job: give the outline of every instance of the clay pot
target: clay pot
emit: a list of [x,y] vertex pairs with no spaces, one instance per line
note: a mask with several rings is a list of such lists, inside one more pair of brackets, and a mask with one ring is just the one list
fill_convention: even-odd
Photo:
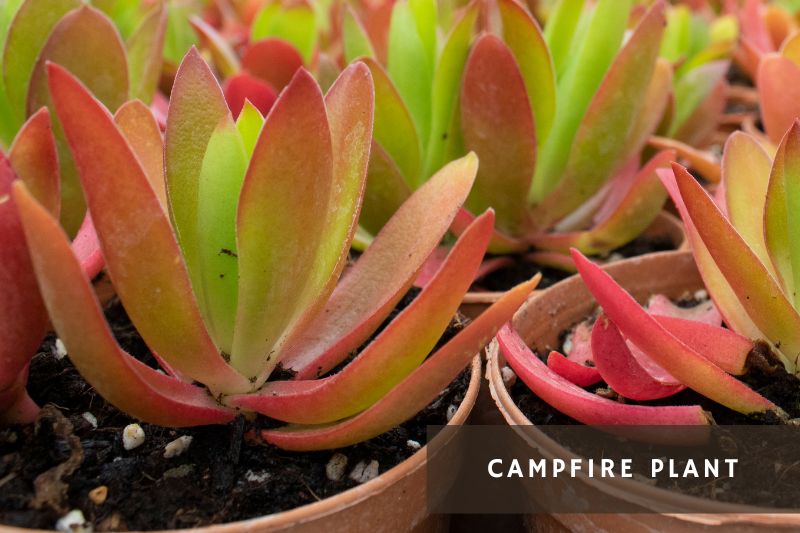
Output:
[[[443,533],[449,529],[449,515],[430,515],[427,511],[427,474],[428,446],[425,446],[408,459],[369,482],[320,501],[287,511],[248,520],[195,529],[200,533],[258,533],[291,531],[295,533],[323,531],[327,533],[390,532]],[[463,401],[447,425],[460,425],[465,423],[471,412],[481,384],[481,357],[475,356],[472,361],[470,379]],[[37,530],[0,526],[0,533],[33,533]]]
[[[675,216],[663,210],[642,235],[653,238],[665,238],[671,242],[675,250],[688,250],[688,244],[682,222]],[[473,318],[480,314],[483,310],[496,301],[502,296],[503,292],[471,291],[465,295],[461,309],[462,313]],[[637,258],[630,258],[619,261],[633,260]]]
[[[525,518],[528,531],[649,531],[692,532],[700,530],[733,531],[761,531],[800,527],[800,515],[770,513],[768,509],[753,508],[754,514],[731,513],[733,505],[683,495],[628,479],[618,478],[592,479],[582,476],[579,491],[593,494],[594,501],[601,497],[611,506],[634,506],[642,510],[642,514],[572,514],[530,515]],[[574,276],[550,287],[527,301],[516,314],[514,320],[514,327],[528,345],[540,351],[559,348],[559,333],[589,316],[596,304],[580,277]],[[690,251],[677,251],[652,254],[614,263],[604,268],[641,303],[654,293],[662,293],[673,298],[704,288]],[[501,368],[506,365],[495,341],[487,349],[487,374],[490,392],[507,423],[511,425],[533,425],[515,404],[501,377]],[[541,431],[528,428],[522,434],[533,457],[546,458],[575,456]],[[678,514],[654,513],[654,509],[674,508]],[[555,487],[549,486],[549,492],[555,492]]]

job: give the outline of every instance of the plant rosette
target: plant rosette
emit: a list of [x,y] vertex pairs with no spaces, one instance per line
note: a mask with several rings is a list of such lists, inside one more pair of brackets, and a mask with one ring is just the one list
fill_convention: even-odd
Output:
[[[574,384],[576,373],[570,374],[564,367],[542,362],[534,355],[511,358],[529,362],[523,367],[517,366],[516,379],[510,381],[507,354],[513,337],[537,353],[552,353],[562,347],[562,334],[593,315],[596,306],[591,293],[580,276],[574,276],[539,293],[520,308],[511,324],[512,330],[505,328],[487,349],[487,377],[491,394],[505,421],[511,425],[533,425],[531,411],[522,412],[516,386],[529,393],[526,386],[533,374],[536,388],[551,401],[558,403],[550,394],[569,396],[573,398],[571,415],[577,419],[603,425],[603,421],[588,420],[593,416],[643,417],[648,425],[657,423],[657,416],[672,419],[695,416],[691,406],[651,407],[628,400],[623,404],[597,395]],[[532,515],[525,518],[530,531],[545,524],[556,529],[594,528],[608,530],[644,527],[660,531],[693,531],[700,527],[740,531],[798,526],[800,519],[797,515],[775,514],[766,508],[755,508],[753,513],[741,514],[741,506],[677,493],[656,486],[625,478],[591,478],[579,473],[580,489],[573,483],[570,488],[590,497],[600,495],[613,506],[615,502],[642,509],[642,514],[576,514]],[[606,266],[603,270],[638,302],[645,303],[655,294],[678,301],[696,294],[705,287],[689,251],[676,251],[649,255]],[[542,431],[526,429],[522,434],[534,458],[579,457]],[[560,413],[542,402],[542,416]],[[681,514],[668,514],[652,511],[669,506]],[[537,386],[546,380],[555,385],[548,390]],[[704,413],[695,423],[708,423]]]

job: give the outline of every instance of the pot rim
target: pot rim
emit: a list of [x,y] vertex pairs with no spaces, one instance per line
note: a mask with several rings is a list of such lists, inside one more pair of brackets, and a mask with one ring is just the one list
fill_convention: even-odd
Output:
[[[720,525],[734,523],[751,523],[765,525],[800,526],[800,513],[777,513],[775,509],[753,506],[745,506],[746,512],[742,512],[743,506],[681,494],[662,488],[649,485],[627,478],[588,478],[582,471],[576,476],[594,488],[644,508],[651,509],[654,501],[660,501],[662,509],[666,505],[683,511],[672,513],[656,513],[701,525]],[[507,423],[512,426],[520,425],[535,426],[517,406],[502,379],[498,341],[493,340],[486,350],[487,355],[486,378],[489,383],[489,392]],[[527,428],[523,435],[528,444],[534,447],[547,457],[553,457],[557,451],[559,457],[578,457],[538,429]],[[584,285],[579,276],[574,276],[559,282],[530,298],[517,312],[522,315],[533,303],[540,304],[544,300],[551,298],[553,293],[568,291]],[[634,259],[640,262],[639,268],[645,269],[657,262],[685,261],[692,253],[686,250],[645,255]],[[613,275],[621,267],[626,268],[622,261],[603,268]]]
[[[669,237],[675,247],[671,252],[675,252],[689,250],[689,242],[686,236],[682,221],[674,215],[664,210],[661,210],[649,229],[644,232],[655,231],[651,228],[662,228],[662,233]],[[501,298],[505,292],[501,291],[468,291],[464,297],[461,303],[475,305],[491,305]],[[611,264],[616,264],[628,261],[632,261],[646,256],[664,252],[652,252],[641,256],[630,257],[616,261]],[[536,295],[547,289],[533,291]]]
[[[368,499],[374,494],[381,493],[400,480],[425,467],[427,462],[428,448],[427,443],[407,459],[370,481],[327,498],[289,510],[243,520],[195,528],[191,530],[203,533],[243,533],[241,532],[280,530],[321,519],[354,506]],[[482,363],[480,354],[476,354],[470,364],[470,378],[464,397],[452,418],[448,421],[447,425],[464,425],[475,403],[482,380]],[[0,533],[51,533],[55,530],[30,529],[0,524]],[[162,533],[180,531],[167,529],[149,531],[145,533]]]

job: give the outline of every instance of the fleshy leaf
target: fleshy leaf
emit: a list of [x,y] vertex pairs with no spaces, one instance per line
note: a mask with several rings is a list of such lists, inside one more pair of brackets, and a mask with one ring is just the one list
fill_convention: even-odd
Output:
[[503,27],[503,40],[513,54],[525,83],[536,124],[536,140],[541,145],[546,139],[553,123],[556,109],[556,82],[554,69],[549,50],[539,27],[534,18],[516,0],[501,0],[498,5]]
[[[117,30],[106,16],[94,8],[86,5],[68,14],[55,26],[40,53],[30,79],[26,104],[29,115],[43,106],[51,106],[47,79],[46,62],[57,63],[71,72],[107,107],[114,111],[127,99],[129,87],[125,49]],[[74,164],[60,127],[56,124],[54,128],[58,148],[62,182],[61,191],[62,206],[61,211],[62,224],[71,236],[76,232],[85,215],[85,206]]]
[[151,103],[158,85],[162,64],[162,55],[167,25],[167,7],[163,4],[159,3],[142,21],[127,41],[128,74],[130,81],[130,87],[129,98],[134,99],[139,99],[146,103]]
[[713,183],[718,183],[721,179],[721,166],[716,157],[710,152],[699,150],[683,142],[663,137],[653,136],[649,140],[649,144],[654,148],[661,150],[674,150],[679,158],[686,161],[690,167],[701,175],[706,180]]
[[181,372],[219,392],[247,390],[247,382],[223,361],[208,334],[193,296],[188,276],[170,225],[140,164],[110,115],[74,77],[58,65],[49,65],[48,72],[53,99],[76,163],[109,271],[117,292],[129,316],[148,345]]
[[634,357],[616,326],[605,317],[601,315],[595,323],[592,332],[592,351],[597,370],[607,384],[616,392],[624,397],[639,401],[654,400],[671,396],[685,389],[684,385],[666,384],[653,377]]
[[474,153],[448,164],[429,180],[408,199],[383,228],[369,247],[350,270],[344,275],[313,327],[308,329],[293,347],[283,365],[297,371],[296,379],[309,379],[329,371],[366,340],[390,312],[396,303],[411,286],[426,259],[438,244],[450,225],[472,186],[478,164]]
[[651,358],[656,363],[682,383],[710,399],[738,412],[747,413],[770,411],[780,412],[779,408],[762,396],[726,373],[668,332],[604,271],[592,263],[576,250],[572,252],[573,259],[585,283],[605,313],[628,339]]
[[213,62],[222,78],[227,78],[239,72],[240,68],[239,60],[235,52],[230,45],[219,32],[201,18],[197,16],[193,16],[188,20],[199,36],[201,41],[210,51]]
[[54,216],[58,216],[60,205],[60,183],[57,151],[51,125],[49,112],[46,108],[42,108],[29,118],[17,135],[9,151],[8,158],[15,175],[20,178],[36,199]]
[[760,331],[789,358],[792,367],[797,364],[797,359],[800,355],[800,317],[765,266],[737,232],[719,211],[709,196],[687,171],[681,167],[673,165],[676,181],[688,214],[708,251],[750,318]]
[[538,248],[566,253],[572,246],[587,254],[596,254],[607,253],[631,241],[647,229],[659,214],[667,196],[656,172],[657,168],[667,166],[674,157],[674,151],[663,151],[656,155],[638,172],[629,188],[616,207],[606,218],[590,230],[560,234],[556,233],[537,235],[530,239],[531,243]]
[[512,329],[510,325],[505,325],[496,336],[500,349],[511,367],[520,379],[540,398],[563,413],[585,424],[598,425],[703,425],[711,423],[710,415],[699,406],[650,406],[626,404],[604,398],[586,391],[550,370],[527,346],[517,332]]
[[295,450],[312,450],[336,448],[363,441],[387,431],[411,417],[427,405],[450,383],[506,321],[510,320],[514,313],[535,287],[540,278],[538,274],[534,279],[512,288],[501,299],[486,310],[375,404],[358,415],[333,426],[289,426],[283,429],[262,431],[262,438],[284,449]]
[[401,172],[408,186],[412,188],[418,187],[421,182],[421,149],[420,140],[412,117],[404,102],[384,70],[376,61],[365,57],[363,61],[371,71],[375,86],[375,121],[374,138],[391,158]]
[[264,123],[264,118],[258,109],[250,102],[246,100],[238,117],[236,122],[236,126],[242,139],[247,155],[248,162],[252,156],[257,140]]
[[797,196],[796,184],[800,178],[800,125],[795,121],[779,146],[775,156],[769,178],[763,214],[764,238],[771,263],[778,274],[785,293],[796,305],[800,298],[796,291],[800,285],[797,278],[800,274],[797,239],[796,214],[790,211],[790,205],[796,205],[794,197],[791,204],[787,193]]
[[377,234],[411,194],[411,189],[401,171],[395,162],[381,145],[375,140],[372,145],[370,156],[367,182],[362,210],[359,219],[359,223],[362,228],[373,235]]
[[[570,116],[566,118],[557,117],[552,135],[542,151],[533,186],[534,200],[540,200],[547,196],[537,209],[541,217],[540,227],[545,227],[575,209],[594,194],[625,161],[628,154],[627,140],[648,93],[649,84],[654,72],[664,20],[663,3],[656,3],[638,24],[632,36],[617,56],[595,94],[581,96],[593,96],[584,116],[577,94],[587,89],[582,85],[574,89],[576,96],[563,100]],[[599,2],[594,17],[602,16],[604,3]],[[584,78],[576,76],[576,83]],[[618,4],[612,9],[621,9]]]
[[244,395],[234,399],[232,405],[243,407],[286,422],[306,424],[319,424],[333,422],[358,413],[376,402],[420,365],[433,348],[460,305],[463,296],[473,281],[491,235],[494,218],[491,211],[478,218],[460,238],[438,272],[408,307],[399,313],[386,328],[351,362],[341,371],[323,380],[289,381],[278,381],[266,384],[258,394]]
[[92,384],[103,397],[122,411],[151,423],[166,426],[185,426],[229,422],[236,413],[219,406],[205,390],[163,375],[141,363],[121,350],[114,339],[91,287],[70,249],[69,242],[57,223],[27,192],[22,184],[14,186],[14,195],[29,243],[33,262],[55,328],[70,353],[70,359],[88,382]]
[[765,130],[773,143],[778,144],[786,131],[790,128],[795,118],[800,115],[800,67],[787,58],[777,54],[769,54],[761,60],[758,68],[757,83],[761,108],[761,114]]
[[703,279],[704,283],[728,327],[737,332],[750,338],[765,338],[763,334],[749,317],[730,285],[721,272],[711,256],[687,211],[676,182],[675,176],[672,170],[659,171],[659,176],[670,195],[683,221],[687,237],[690,243],[697,267]]
[[427,134],[424,174],[424,178],[431,175],[446,162],[447,155],[455,151],[454,146],[460,133],[458,126],[458,96],[464,68],[469,52],[473,31],[478,15],[478,2],[471,2],[465,9],[462,16],[454,25],[443,46],[433,75],[431,101],[431,128],[429,132],[420,132],[424,139]]
[[578,26],[584,11],[584,0],[575,0],[571,1],[564,1],[556,3],[545,29],[545,38],[553,60],[554,67],[560,79],[567,65],[571,64],[569,55],[573,50],[573,43]]
[[752,341],[728,329],[693,320],[670,316],[660,315],[651,312],[655,320],[666,330],[688,346],[726,372],[735,375],[741,375],[745,372],[747,356],[753,347]]
[[366,31],[350,5],[345,4],[344,9],[342,28],[342,39],[343,53],[345,61],[349,63],[360,57],[366,57],[375,58],[375,53],[372,44]]
[[575,362],[556,351],[551,351],[547,359],[547,365],[552,371],[576,385],[580,387],[587,387],[596,384],[602,379],[596,368]]
[[760,199],[766,198],[771,168],[770,158],[754,138],[741,132],[734,132],[726,141],[721,164],[723,174],[726,210],[731,223],[762,263],[772,271],[771,262],[764,238],[764,212],[758,208]]
[[267,115],[277,99],[277,94],[272,85],[246,72],[242,72],[231,77],[225,80],[223,90],[227,104],[230,109],[233,116],[238,118],[238,116],[247,101],[254,105],[262,115]]
[[647,305],[647,310],[651,315],[681,318],[686,320],[699,322],[712,326],[719,327],[722,323],[722,317],[712,300],[706,300],[690,307],[685,307],[677,305],[668,298],[662,294],[654,294],[649,299]]
[[390,76],[412,115],[418,132],[429,132],[431,121],[431,91],[434,68],[418,28],[409,0],[394,3],[389,34],[389,43],[387,69]]
[[[198,204],[199,176],[206,148],[213,131],[228,111],[223,94],[214,76],[196,49],[192,48],[186,55],[177,72],[170,99],[165,139],[165,165],[170,215],[194,286],[200,287],[199,273],[192,266],[197,264],[199,251],[198,218],[197,212]],[[197,291],[196,296],[202,309],[204,305],[202,294]]]
[[8,29],[3,56],[3,77],[11,111],[16,114],[16,119],[20,125],[24,119],[29,84],[37,59],[53,28],[57,25],[64,15],[81,5],[80,0],[27,0],[21,4]]
[[712,92],[717,84],[729,70],[729,61],[715,61],[700,66],[681,76],[676,79],[674,88],[675,112],[670,128],[670,134],[674,135],[686,122],[694,111]]
[[167,207],[167,200],[164,170],[164,145],[160,129],[150,109],[140,101],[134,99],[122,105],[116,113],[114,119],[118,127],[125,137],[130,147],[136,155],[162,208],[166,213]]
[[198,208],[199,262],[196,266],[201,285],[194,290],[203,293],[204,308],[203,312],[210,335],[223,353],[231,354],[237,308],[238,270],[236,232],[237,206],[249,160],[241,137],[230,115],[222,119],[209,140],[199,177]]
[[246,72],[271,84],[278,92],[290,82],[297,70],[303,66],[303,58],[297,50],[289,43],[280,39],[271,38],[255,42],[247,48],[242,58],[242,67]]
[[485,34],[474,44],[465,68],[461,97],[461,123],[466,148],[475,151],[480,161],[477,178],[467,202],[467,208],[474,212],[480,212],[490,207],[497,211],[497,228],[513,235],[521,234],[529,224],[527,217],[527,196],[536,163],[536,127],[524,81],[511,51],[497,36]]
[[[286,332],[317,297],[308,287],[324,274],[326,282],[329,271],[323,274],[314,262],[319,247],[323,245],[325,219],[333,181],[333,165],[331,137],[323,96],[319,87],[307,71],[300,70],[278,99],[264,125],[248,168],[238,205],[237,236],[239,271],[238,307],[231,363],[247,377],[257,377],[275,366],[286,339]],[[302,243],[297,238],[298,234],[304,236]]]
[[0,247],[0,340],[0,390],[10,388],[30,361],[47,330],[48,318],[37,287],[37,283],[26,246],[25,236],[18,217],[15,204],[11,196],[12,184],[17,178],[7,158],[0,151],[0,239],[3,243]]
[[[570,66],[559,80],[557,98],[559,103],[550,136],[540,152],[540,159],[537,164],[537,172],[529,198],[532,202],[539,203],[553,190],[566,166],[575,136],[587,110],[604,77],[608,78],[607,70],[614,60],[624,35],[630,9],[630,0],[599,0],[591,14],[591,20],[579,47],[572,51],[575,55]],[[618,118],[603,115],[607,124],[613,123],[616,129],[624,124],[627,114],[631,113],[631,98],[640,84],[649,82],[649,75],[638,69],[634,69],[639,79],[629,87],[623,85],[628,110]],[[626,48],[631,48],[630,42],[637,51],[637,57],[645,58],[649,55],[647,43],[640,37],[632,37]],[[654,40],[656,44],[656,54],[660,33],[656,28],[648,28],[646,40]],[[616,62],[620,64],[620,58],[633,52],[618,55]],[[605,98],[611,97],[611,90],[607,88]],[[616,135],[628,133],[626,127]],[[635,31],[641,35],[642,29]],[[641,45],[642,53],[638,53]]]

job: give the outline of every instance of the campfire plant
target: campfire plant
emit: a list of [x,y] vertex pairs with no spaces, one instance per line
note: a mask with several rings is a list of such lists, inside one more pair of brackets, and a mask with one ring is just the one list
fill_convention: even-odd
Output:
[[[577,252],[573,252],[579,271],[604,313],[591,330],[584,324],[576,328],[570,355],[550,354],[547,365],[534,358],[511,328],[504,329],[498,337],[510,364],[538,395],[563,412],[585,423],[691,423],[692,419],[702,422],[696,408],[629,406],[614,411],[592,412],[588,407],[614,404],[578,387],[591,385],[603,379],[619,395],[635,400],[649,400],[667,397],[687,387],[733,410],[748,414],[771,411],[783,417],[782,409],[730,376],[744,373],[755,341],[764,341],[789,373],[797,373],[800,350],[800,313],[796,287],[800,284],[800,253],[795,232],[800,190],[797,185],[800,174],[800,123],[794,122],[779,144],[773,160],[756,138],[741,132],[733,134],[725,145],[722,162],[722,183],[714,200],[683,167],[674,163],[672,170],[659,172],[682,217],[697,266],[714,304],[687,320],[687,316],[666,318],[662,315],[682,315],[662,296],[656,297],[656,308],[648,313],[607,275]],[[564,384],[563,391],[554,390],[554,380]],[[592,369],[583,363],[593,361]]]
[[[542,251],[536,259],[566,267],[570,263],[566,251],[574,245],[591,254],[603,253],[629,242],[649,226],[667,197],[654,172],[673,156],[667,150],[640,165],[642,148],[661,120],[671,88],[671,68],[658,58],[664,23],[664,6],[659,2],[644,15],[624,43],[631,13],[631,3],[604,0],[582,7],[582,2],[558,2],[544,32],[524,6],[514,0],[494,0],[466,5],[443,42],[438,41],[435,1],[396,1],[388,27],[388,52],[385,65],[380,60],[373,42],[353,11],[346,12],[343,24],[344,53],[347,60],[364,57],[376,82],[375,134],[361,226],[370,235],[379,230],[400,203],[446,160],[473,149],[481,161],[476,181],[465,207],[478,213],[489,207],[496,209],[497,230],[489,249],[495,253],[526,251],[532,244]],[[466,213],[458,218],[455,228],[458,232],[470,218]]]
[[[536,280],[520,285],[426,359],[452,319],[480,263],[492,232],[493,214],[489,210],[470,224],[431,283],[359,352],[410,287],[425,260],[443,236],[473,183],[478,160],[471,154],[444,167],[402,206],[369,248],[342,276],[362,199],[372,129],[373,86],[368,69],[360,63],[347,68],[325,96],[307,71],[300,69],[278,99],[265,121],[253,107],[234,121],[211,70],[193,49],[178,70],[169,108],[165,149],[166,183],[147,166],[105,108],[66,70],[52,63],[48,69],[52,97],[77,164],[109,272],[121,302],[164,373],[143,364],[119,348],[56,220],[20,184],[13,189],[48,312],[77,369],[112,405],[144,421],[167,426],[225,423],[241,411],[261,413],[293,425],[261,433],[265,440],[288,449],[306,450],[339,447],[370,438],[403,422],[425,406],[458,375],[532,290]],[[267,381],[279,366],[294,379]],[[356,356],[342,371],[325,376],[352,355]]]
[[[155,4],[124,43],[112,21],[102,11],[79,0],[24,0],[5,2],[0,9],[0,40],[3,44],[0,87],[0,145],[7,145],[24,121],[43,106],[50,106],[45,67],[46,61],[54,61],[67,67],[114,112],[126,101],[133,98],[149,103],[153,96],[160,72],[165,20],[165,13],[161,3]],[[58,150],[61,178],[61,219],[70,235],[76,233],[84,217],[85,207],[74,164],[60,127],[56,124],[54,129]]]
[[[60,206],[60,184],[57,155],[48,111],[43,108],[32,115],[19,131],[6,155],[0,150],[0,423],[30,423],[35,419],[38,408],[29,397],[25,389],[30,361],[48,329],[49,319],[40,295],[14,201],[11,197],[12,184],[17,181],[24,183],[32,195],[51,216],[57,217]],[[103,265],[91,224],[87,222],[71,245],[86,276],[93,277]]]

